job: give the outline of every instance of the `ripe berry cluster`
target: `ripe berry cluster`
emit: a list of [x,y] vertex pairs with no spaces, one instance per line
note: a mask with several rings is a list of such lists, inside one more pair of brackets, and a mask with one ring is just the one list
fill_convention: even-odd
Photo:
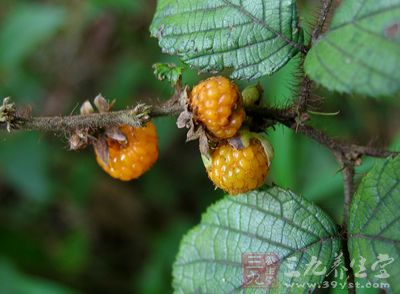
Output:
[[[223,77],[211,77],[195,86],[188,96],[188,109],[192,114],[193,124],[204,129],[207,139],[213,143],[206,153],[202,157],[209,177],[216,186],[233,195],[250,191],[259,187],[264,183],[269,171],[269,167],[273,156],[273,149],[263,134],[252,133],[245,128],[246,116],[242,96],[237,86],[231,81]],[[158,154],[156,129],[150,121],[143,129],[124,125],[117,130],[118,136],[114,135],[102,138],[105,148],[101,148],[99,144],[95,146],[97,163],[112,177],[122,180],[129,180],[137,178],[149,169],[156,162]]]
[[245,121],[246,114],[244,109],[242,96],[237,86],[231,81],[223,77],[212,77],[196,85],[190,95],[190,107],[193,112],[194,118],[198,123],[202,125],[211,136],[211,140],[216,141],[216,146],[210,149],[208,154],[203,154],[203,160],[209,177],[216,186],[233,195],[250,191],[259,187],[264,183],[269,170],[270,161],[273,155],[272,147],[263,135],[251,133],[242,126]]

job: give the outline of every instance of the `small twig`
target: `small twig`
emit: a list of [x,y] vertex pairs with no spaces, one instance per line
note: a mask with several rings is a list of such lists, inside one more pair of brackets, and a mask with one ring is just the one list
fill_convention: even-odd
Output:
[[342,225],[345,229],[348,226],[349,212],[352,199],[353,196],[355,191],[354,180],[355,170],[354,166],[354,162],[353,162],[349,160],[344,156],[342,155],[337,157],[338,161],[342,166],[342,169],[344,185],[344,201],[343,216]]
[[332,0],[322,0],[322,4],[320,14],[319,12],[319,17],[317,21],[316,25],[312,33],[312,42],[315,42],[318,38],[322,32],[332,4]]
[[260,119],[269,120],[273,121],[273,123],[280,123],[312,139],[331,150],[335,155],[337,154],[345,156],[349,160],[356,160],[364,155],[374,157],[380,157],[382,158],[397,154],[398,153],[378,148],[347,143],[333,139],[323,132],[301,122],[299,122],[297,115],[297,107],[295,104],[294,106],[282,109],[268,108],[247,108],[246,111],[249,115],[254,116]]
[[343,217],[341,229],[342,241],[342,248],[346,266],[348,270],[348,276],[347,281],[348,289],[348,293],[355,293],[355,279],[353,270],[350,265],[351,261],[350,254],[348,248],[348,224],[350,212],[350,208],[353,196],[355,192],[354,178],[355,172],[355,161],[348,158],[351,156],[342,153],[337,155],[337,159],[342,168],[344,187],[344,194]]
[[310,98],[311,93],[312,81],[306,76],[304,76],[301,86],[300,94],[298,99],[297,106],[297,110],[299,114],[306,112],[307,108]]
[[348,247],[348,236],[347,231],[346,233],[342,233],[341,244],[344,260],[345,266],[348,270],[347,285],[348,293],[353,294],[355,293],[355,279],[353,270],[350,265],[351,264],[351,260],[350,253]]
[[[61,116],[45,117],[32,117],[20,116],[16,112],[12,120],[11,130],[33,130],[46,132],[63,133],[69,133],[79,129],[83,129],[86,128],[95,130],[107,127],[118,126],[125,124],[135,126],[140,126],[147,122],[152,117],[156,117],[168,115],[178,115],[182,109],[180,105],[175,100],[171,99],[164,103],[148,106],[144,104],[139,105],[133,109],[119,111],[100,113],[96,113],[84,115]],[[5,129],[9,124],[5,122],[0,123],[0,129]]]
[[[95,113],[88,115],[58,116],[50,117],[32,117],[20,116],[15,112],[14,117],[8,118],[12,121],[11,130],[32,130],[52,132],[61,132],[66,133],[85,128],[96,130],[106,127],[117,126],[124,124],[135,126],[140,126],[152,118],[163,116],[175,116],[182,112],[184,108],[179,102],[179,98],[175,96],[161,104],[147,105],[142,104],[133,109],[103,113]],[[298,119],[297,104],[283,109],[273,108],[250,107],[245,110],[249,115],[259,119],[283,124],[299,133],[303,134],[311,138],[330,149],[335,154],[341,154],[346,156],[347,160],[356,160],[365,155],[375,157],[386,157],[397,153],[377,148],[345,143],[334,139],[330,137],[323,132],[305,124]],[[8,122],[0,122],[0,129],[4,129],[11,124]]]

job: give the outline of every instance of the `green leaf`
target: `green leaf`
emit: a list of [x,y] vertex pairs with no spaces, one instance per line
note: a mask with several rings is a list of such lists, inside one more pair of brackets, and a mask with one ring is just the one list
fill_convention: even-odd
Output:
[[[209,208],[203,217],[201,223],[187,234],[181,242],[181,246],[173,270],[174,281],[173,285],[176,293],[231,293],[243,289],[242,254],[249,253],[265,253],[276,254],[280,268],[277,273],[277,284],[275,288],[271,288],[269,293],[282,293],[287,291],[286,284],[292,282],[305,282],[320,283],[325,276],[311,275],[302,275],[296,279],[286,276],[296,270],[303,274],[313,255],[322,262],[322,266],[329,267],[340,246],[335,225],[322,210],[293,193],[274,186],[234,197],[226,197]],[[305,292],[309,290],[296,288],[296,293]],[[261,293],[265,293],[265,287]]]
[[305,70],[312,79],[331,90],[348,93],[355,93],[374,97],[392,95],[400,90],[400,6],[400,0],[363,1],[355,0],[344,0],[336,11],[329,31],[319,38],[307,55],[305,63]]
[[12,293],[19,294],[17,293],[32,294],[68,294],[79,293],[54,282],[42,279],[35,277],[28,276],[21,273],[14,267],[12,263],[5,259],[0,256],[0,293]]
[[11,185],[20,193],[31,200],[39,202],[46,202],[51,196],[51,183],[49,175],[49,147],[45,141],[40,142],[40,135],[36,133],[18,133],[20,134],[6,135],[7,140],[3,141],[0,145],[0,176]]
[[[400,275],[400,178],[400,156],[396,158],[377,163],[374,167],[363,179],[354,198],[350,211],[349,230],[350,235],[349,246],[349,250],[352,258],[358,263],[362,256],[366,260],[365,264],[367,277],[358,279],[360,283],[389,283],[393,292],[400,293],[400,285],[397,280]],[[373,268],[374,264],[384,257],[385,255],[393,261],[385,267],[385,262],[376,264]],[[390,277],[384,278],[377,278],[383,268]]]
[[182,76],[185,67],[177,66],[174,64],[158,63],[153,65],[154,71],[155,76],[161,81],[166,80],[170,82],[173,85],[177,84],[178,81]]
[[0,33],[0,67],[10,68],[17,65],[39,45],[50,38],[61,26],[64,22],[66,14],[64,9],[60,6],[47,5],[25,4],[17,6],[5,19],[2,23]]
[[226,68],[233,68],[232,78],[243,79],[254,79],[275,72],[289,61],[297,52],[303,48],[303,35],[298,26],[298,16],[294,0],[259,0],[255,1],[223,0],[160,0],[150,29],[152,36],[157,37],[160,45],[164,52],[180,56],[183,61],[204,71],[221,71]]

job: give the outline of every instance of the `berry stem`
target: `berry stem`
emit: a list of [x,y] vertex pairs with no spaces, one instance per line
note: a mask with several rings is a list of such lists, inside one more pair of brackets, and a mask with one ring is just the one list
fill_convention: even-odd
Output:
[[46,117],[34,117],[28,114],[22,113],[17,111],[13,113],[13,117],[9,117],[7,121],[0,121],[0,130],[14,130],[37,131],[59,133],[70,133],[80,129],[85,129],[96,130],[107,127],[126,125],[137,127],[143,126],[147,122],[153,117],[157,117],[169,115],[177,115],[183,108],[177,103],[173,103],[172,99],[164,103],[151,105],[140,104],[132,109],[110,112],[86,114],[87,115],[56,116]]

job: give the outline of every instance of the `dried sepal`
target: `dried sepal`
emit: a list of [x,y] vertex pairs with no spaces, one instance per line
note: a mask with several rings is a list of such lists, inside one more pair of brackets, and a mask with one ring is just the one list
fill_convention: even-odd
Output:
[[90,144],[90,140],[89,135],[87,130],[77,130],[70,136],[69,141],[69,146],[70,150],[77,150],[85,148]]
[[80,109],[80,114],[83,115],[88,115],[94,113],[94,109],[91,103],[87,100],[88,101],[85,101],[82,105]]
[[111,108],[109,103],[107,101],[102,95],[103,94],[99,94],[99,95],[95,97],[94,102],[95,105],[98,111],[101,113],[109,112]]
[[109,164],[109,148],[107,142],[107,140],[103,135],[92,142],[92,144],[98,157],[104,164],[108,166]]
[[121,131],[119,127],[110,127],[112,128],[107,128],[105,131],[105,135],[106,137],[118,142],[123,145],[127,143],[127,138],[125,134]]
[[11,98],[7,97],[3,99],[3,103],[0,107],[0,123],[6,123],[6,127],[8,132],[10,132],[12,127],[14,123],[15,118],[16,108],[14,103],[11,103]]
[[187,142],[199,139],[201,135],[207,136],[203,127],[195,122],[193,114],[189,107],[189,89],[186,85],[186,87],[176,94],[179,103],[184,109],[178,117],[177,122],[177,128],[188,128],[187,137]]
[[204,129],[201,130],[204,130],[200,133],[199,138],[199,148],[201,155],[207,157],[205,158],[210,158],[210,144],[209,139]]
[[[96,139],[90,135],[89,128],[76,129],[69,138],[69,146],[70,150],[77,150],[86,148],[89,145],[93,143]],[[89,115],[94,113],[95,111],[91,102],[87,100],[82,105],[80,108],[80,115]],[[101,95],[99,95],[94,99],[94,103],[98,110],[101,106],[105,110],[109,105]]]
[[180,128],[188,128],[190,127],[190,123],[193,119],[193,116],[191,112],[187,110],[183,110],[178,117],[177,122],[177,127]]

